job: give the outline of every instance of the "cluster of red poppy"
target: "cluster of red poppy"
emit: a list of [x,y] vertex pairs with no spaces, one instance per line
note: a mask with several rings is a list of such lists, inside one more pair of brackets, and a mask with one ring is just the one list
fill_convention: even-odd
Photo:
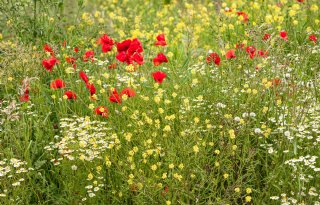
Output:
[[[168,61],[167,57],[161,52],[154,58],[153,57],[153,62],[154,66],[158,66],[162,64],[163,63],[167,63]],[[153,72],[152,75],[154,79],[157,83],[161,84],[166,77],[167,77],[166,73],[165,73],[161,71],[155,71],[157,72]],[[164,34],[160,34],[156,37],[157,41],[155,44],[157,46],[165,46],[167,45]]]
[[[245,49],[245,53],[246,51],[249,55],[249,58],[254,58],[255,56],[262,57],[267,57],[268,51],[260,50],[257,51],[255,47],[253,46],[247,46]],[[206,57],[206,60],[207,64],[214,64],[218,66],[220,65],[220,60],[221,62],[220,56],[215,52],[213,52]],[[235,55],[236,51],[237,50],[231,49],[226,52],[226,59],[230,59],[238,57]],[[279,34],[280,38],[284,40],[284,41],[288,41],[287,31],[280,31]],[[313,34],[309,36],[309,40],[314,42],[315,44],[317,43],[317,39],[316,35]],[[267,41],[271,36],[270,34],[266,33],[262,38],[262,40]],[[241,45],[236,44],[236,49],[244,49],[245,44],[239,44]]]
[[[142,54],[143,50],[142,44],[137,38],[133,39],[127,39],[120,42],[116,42],[106,34],[105,34],[98,39],[97,44],[101,46],[101,51],[104,53],[110,52],[116,44],[117,53],[115,57],[118,61],[131,65],[136,69],[137,66],[144,64],[144,58]],[[137,94],[133,89],[129,88],[124,88],[119,94],[116,88],[113,88],[109,95],[109,101],[111,102],[120,104],[122,101],[122,99],[133,97]],[[53,49],[46,43],[43,48],[46,53],[50,54],[50,58],[42,60],[42,65],[47,71],[51,72],[56,64],[59,64],[60,62],[55,56]],[[94,83],[90,82],[87,74],[83,71],[79,71],[79,76],[85,84],[90,94],[91,99],[95,100],[96,89]],[[62,79],[58,78],[51,82],[50,88],[55,90],[60,89],[66,88],[66,84]],[[158,66],[163,63],[167,63],[168,61],[167,57],[161,51],[153,60],[154,66]],[[152,76],[157,83],[161,84],[166,77],[166,73],[160,71],[152,72]],[[95,60],[94,56],[95,54],[93,50],[89,50],[84,52],[82,56],[82,62],[94,61]],[[100,106],[93,110],[98,115],[100,115],[106,118],[108,117],[108,109],[104,106]],[[156,38],[155,46],[165,46],[167,45],[164,34],[159,34]],[[70,90],[64,91],[64,98],[66,99],[73,100],[77,99],[76,93]],[[67,63],[71,64],[75,70],[76,68],[77,58],[72,56],[67,56],[65,59]],[[25,93],[26,94],[21,97],[21,101],[29,101],[29,90],[27,89]],[[109,67],[110,69],[114,69],[118,66],[116,63],[112,63]],[[79,53],[79,49],[76,47],[72,50],[76,53]],[[66,42],[65,42],[63,46],[66,46]]]

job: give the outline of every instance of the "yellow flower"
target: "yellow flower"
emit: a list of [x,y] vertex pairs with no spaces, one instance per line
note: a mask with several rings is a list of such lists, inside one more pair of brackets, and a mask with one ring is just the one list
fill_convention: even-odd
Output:
[[167,177],[167,173],[163,173],[162,175],[162,179],[166,179]]
[[157,171],[157,165],[155,164],[151,166],[151,170],[155,171],[156,169]]
[[170,125],[166,125],[163,130],[163,131],[168,132],[172,131],[171,130],[171,129]]
[[[94,109],[94,104],[89,104],[88,108],[89,106],[89,109],[92,109],[90,110]],[[101,108],[99,109],[103,109],[103,110],[105,109]],[[103,112],[105,111],[100,111]]]
[[311,11],[316,11],[320,8],[315,4],[313,4],[310,8]]
[[229,174],[226,173],[222,176],[226,179],[229,177]]
[[245,199],[246,202],[250,202],[252,199],[252,197],[250,196],[246,196]]
[[88,180],[92,180],[93,179],[93,175],[94,174],[90,173],[88,175]]
[[235,139],[235,133],[233,129],[232,129],[230,130],[229,131],[229,136],[231,139]]
[[161,114],[165,113],[164,112],[164,109],[162,108],[158,108],[158,112]]
[[250,188],[246,188],[246,193],[248,194],[252,193],[252,189]]
[[175,179],[179,180],[180,181],[181,181],[183,177],[182,176],[182,175],[177,174],[179,173],[174,173],[173,175]]
[[178,169],[183,169],[184,167],[185,166],[181,163],[181,165],[180,163],[178,167],[180,168]]
[[173,169],[174,168],[174,164],[170,163],[172,164],[169,164],[169,169]]
[[199,147],[196,145],[193,146],[193,151],[197,154],[199,151]]
[[172,58],[174,54],[172,52],[168,52],[167,55],[169,58]]
[[238,187],[233,190],[237,193],[241,192],[240,191],[240,187],[239,189]]

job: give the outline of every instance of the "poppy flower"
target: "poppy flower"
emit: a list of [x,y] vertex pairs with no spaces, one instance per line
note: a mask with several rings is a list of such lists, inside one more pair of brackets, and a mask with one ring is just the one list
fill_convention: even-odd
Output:
[[116,89],[114,89],[111,93],[109,97],[110,102],[119,103],[120,104],[121,103],[121,99]]
[[91,96],[95,94],[96,93],[96,89],[93,83],[86,83],[86,85],[87,89],[91,92],[90,93]]
[[54,80],[50,85],[51,90],[52,89],[56,89],[65,88],[65,84],[62,79],[58,79]]
[[165,35],[164,34],[160,34],[156,37],[157,41],[156,43],[155,41],[155,45],[158,46],[166,46],[167,44],[166,45]]
[[133,89],[129,88],[126,88],[122,90],[120,95],[123,96],[123,95],[127,95],[129,97],[133,97],[137,94],[136,93]]
[[144,63],[142,54],[143,50],[141,42],[137,39],[138,38],[132,40],[128,39],[123,41],[119,43],[117,43],[117,50],[118,52],[115,58],[121,62],[124,62],[128,64],[129,65],[134,63],[132,62],[135,62],[140,65],[141,65]]
[[243,22],[248,22],[249,19],[247,14],[245,12],[239,11],[241,12],[237,12],[238,17],[239,16],[243,16],[242,17]]
[[74,49],[74,52],[78,53],[79,52],[79,48],[78,47],[74,47],[73,51]]
[[19,97],[21,103],[22,102],[26,102],[30,100],[29,97],[29,89],[27,85],[27,89],[26,87],[22,95]]
[[305,1],[303,0],[297,0],[298,2],[303,3]]
[[104,106],[101,106],[97,107],[94,111],[97,115],[101,115],[103,117],[108,118],[108,109]]
[[130,39],[126,39],[128,40],[125,40],[119,43],[116,43],[117,47],[117,50],[118,52],[127,51],[131,44],[131,40]]
[[155,72],[153,72],[152,75],[154,79],[157,83],[161,84],[166,77],[167,77],[166,73],[159,71]]
[[52,57],[48,59],[44,59],[42,62],[43,67],[50,72],[51,72],[53,68],[56,64],[60,63],[59,60],[58,60],[54,57]]
[[168,60],[166,56],[162,53],[159,53],[153,60],[153,62],[155,66],[159,66],[161,64],[165,62],[166,64],[168,61]]
[[243,49],[244,48],[244,44],[242,43],[240,44],[236,44],[236,49]]
[[313,34],[309,36],[309,40],[314,42],[316,44],[317,43],[317,39],[316,35]]
[[226,57],[227,59],[236,58],[235,52],[236,51],[232,49],[228,51],[227,50]]
[[271,36],[271,35],[267,33],[263,36],[262,40],[268,40]]
[[287,32],[285,31],[281,31],[279,34],[282,39],[286,41],[288,41]]
[[43,48],[44,51],[50,53],[52,57],[53,55],[54,57],[54,52],[52,48],[47,44],[45,44]]
[[79,74],[80,78],[87,84],[89,80],[87,75],[86,75],[84,71],[80,71]]
[[117,63],[113,63],[107,67],[110,69],[116,69],[117,67]]
[[65,39],[62,43],[62,46],[65,47],[66,47],[67,43]]
[[164,196],[169,192],[169,187],[167,186],[165,186],[163,192],[161,193],[163,197]]
[[144,62],[143,56],[139,53],[135,53],[132,57],[132,60],[136,62],[137,64],[142,65]]
[[114,41],[106,34],[103,35],[103,36],[98,39],[98,44],[101,44],[102,46],[102,52],[105,53],[111,51],[114,44]]
[[132,55],[133,54],[136,52],[140,53],[144,51],[143,50],[141,42],[136,38],[132,40],[130,45],[128,49],[127,50],[128,54]]
[[279,86],[281,82],[281,79],[279,78],[274,78],[272,81],[272,85],[275,86]]
[[246,46],[246,51],[249,55],[251,59],[252,58],[255,56],[256,48],[253,46],[249,46],[247,48]]
[[72,64],[72,65],[75,70],[76,67],[76,62],[75,64],[76,60],[74,57],[71,57],[67,56],[66,58],[66,62],[70,64]]
[[122,52],[117,53],[116,58],[118,60],[121,62],[127,62],[129,64],[127,61],[130,59],[128,58],[126,52],[124,51],[120,51]]
[[94,51],[90,50],[88,52],[87,50],[83,56],[83,61],[86,62],[90,59],[92,61],[94,61],[93,57],[94,59]]
[[267,57],[268,51],[259,50],[257,53],[258,53],[260,57]]
[[64,98],[69,99],[76,99],[77,98],[76,94],[72,91],[68,90],[70,91],[66,91],[64,94]]
[[214,63],[219,66],[220,64],[220,60],[221,60],[219,55],[218,54],[214,52],[215,53],[212,53],[208,56],[207,56],[206,60],[207,64],[210,64]]
[[20,102],[27,102],[31,99],[29,99],[29,95],[27,94],[23,94],[23,95],[19,97]]

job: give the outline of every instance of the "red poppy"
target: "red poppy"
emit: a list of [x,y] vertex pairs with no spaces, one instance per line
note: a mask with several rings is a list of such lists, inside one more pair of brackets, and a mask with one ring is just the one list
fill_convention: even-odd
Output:
[[56,64],[60,63],[59,60],[58,60],[54,57],[52,57],[48,59],[44,59],[42,62],[43,67],[50,72],[51,72],[53,68]]
[[260,57],[267,57],[268,51],[259,50],[258,53]]
[[281,79],[279,78],[274,78],[272,81],[272,85],[275,86],[279,86],[281,82]]
[[243,49],[245,45],[242,43],[239,45],[240,44],[236,44],[236,49]]
[[297,0],[298,2],[303,3],[305,1],[303,0]]
[[26,102],[30,100],[29,97],[29,89],[28,85],[27,85],[24,91],[24,92],[19,98],[21,102]]
[[23,94],[23,95],[19,97],[21,103],[22,102],[26,102],[30,100],[29,95],[27,94]]
[[70,91],[67,91],[63,94],[68,97],[66,98],[68,99],[76,99],[77,98],[76,94],[72,91],[68,90]]
[[114,89],[111,93],[109,97],[110,102],[119,103],[120,104],[121,103],[121,99],[116,89]]
[[62,43],[62,46],[65,47],[66,47],[67,43],[65,39]]
[[111,51],[114,44],[114,41],[106,34],[103,35],[103,36],[98,39],[98,44],[101,44],[102,46],[102,52],[105,53]]
[[74,57],[71,57],[67,56],[66,58],[66,62],[72,64],[72,65],[75,70],[76,66],[76,62],[75,64],[76,60]]
[[50,85],[51,90],[52,89],[56,89],[65,88],[65,84],[62,79],[58,79],[54,80]]
[[54,52],[52,48],[47,44],[45,44],[43,48],[43,49],[45,52],[49,52],[52,56],[54,56]]
[[80,71],[79,74],[80,78],[87,84],[89,80],[87,75],[86,75],[84,71]]
[[143,50],[141,42],[136,38],[132,40],[130,45],[127,51],[130,55],[134,54],[136,52],[140,53],[144,51]]
[[103,117],[108,118],[108,109],[104,106],[101,106],[97,107],[94,111],[97,115],[101,115]]
[[262,40],[268,40],[271,36],[271,35],[267,33],[263,36]]
[[166,73],[159,71],[155,72],[153,72],[152,75],[154,79],[157,83],[161,84],[166,77],[167,77]]
[[95,94],[96,93],[96,89],[93,83],[86,83],[86,85],[87,89],[91,92],[90,93],[91,96]]
[[253,46],[249,46],[247,48],[246,46],[246,51],[249,55],[251,59],[252,58],[255,56],[256,48]]
[[141,52],[143,52],[142,44],[141,43],[138,39],[132,39],[134,40],[127,39],[129,40],[125,40],[119,43],[117,43],[117,50],[118,52],[115,58],[121,62],[124,62],[128,64],[128,65],[133,64],[134,61],[140,65],[141,65],[145,62],[143,62],[143,57],[141,54]]
[[161,193],[163,197],[164,196],[169,192],[169,187],[167,186],[165,186],[163,192]]
[[239,16],[242,16],[243,18],[243,22],[248,22],[249,19],[247,14],[245,12],[239,11],[241,12],[237,12],[238,17]]
[[136,93],[133,89],[129,88],[126,88],[122,90],[120,95],[123,96],[123,95],[127,95],[129,97],[133,97],[137,94]]
[[155,66],[159,66],[161,64],[165,62],[166,64],[168,61],[168,60],[166,56],[162,53],[159,53],[153,60],[153,62]]
[[74,47],[74,52],[78,53],[79,52],[79,48],[78,47]]
[[214,63],[219,66],[220,64],[220,60],[221,60],[219,55],[218,54],[214,52],[215,53],[211,53],[208,57],[207,55],[206,61],[209,65],[210,64]]
[[317,39],[316,35],[313,34],[309,36],[309,40],[314,42],[316,44],[317,43]]
[[127,51],[131,44],[131,40],[130,39],[126,39],[128,40],[125,40],[119,43],[116,43],[117,47],[117,50],[118,52]]
[[155,44],[157,46],[166,46],[167,44],[166,45],[165,35],[164,34],[160,34],[156,37],[157,41]]
[[281,31],[279,34],[282,39],[286,41],[288,41],[287,32],[285,31]]
[[86,52],[85,53],[83,56],[83,61],[86,62],[90,59],[92,60],[90,61],[94,61],[94,51],[90,50]]
[[227,50],[226,57],[227,59],[236,58],[235,52],[236,51],[232,49],[228,51]]
[[117,67],[117,63],[113,63],[107,67],[110,69],[116,69]]

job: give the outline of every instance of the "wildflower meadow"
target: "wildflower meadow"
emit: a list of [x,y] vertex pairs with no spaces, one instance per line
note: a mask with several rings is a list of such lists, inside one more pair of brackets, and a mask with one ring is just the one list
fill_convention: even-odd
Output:
[[46,205],[156,204],[173,205],[185,204],[196,205],[320,205],[320,43],[320,0],[315,0],[0,0],[0,204],[17,205],[37,204]]

